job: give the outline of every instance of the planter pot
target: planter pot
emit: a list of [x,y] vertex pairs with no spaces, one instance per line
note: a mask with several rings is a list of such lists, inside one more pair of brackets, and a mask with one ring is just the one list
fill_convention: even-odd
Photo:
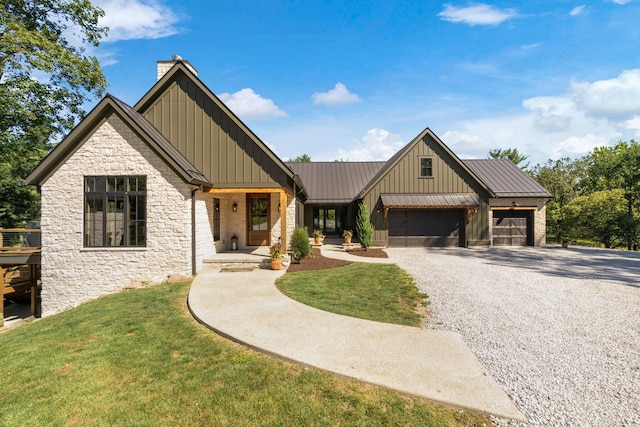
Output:
[[280,270],[282,267],[282,258],[271,258],[271,269],[274,270]]
[[321,240],[321,237],[314,237],[314,240],[315,244],[320,244]]
[[352,238],[353,237],[345,237],[344,239],[344,243],[347,244],[351,244]]

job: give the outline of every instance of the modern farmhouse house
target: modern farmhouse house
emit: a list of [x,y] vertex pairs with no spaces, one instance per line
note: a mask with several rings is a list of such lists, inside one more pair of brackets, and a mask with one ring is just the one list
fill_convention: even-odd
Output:
[[188,60],[158,61],[158,80],[133,108],[108,94],[25,180],[25,184],[37,186],[42,196],[42,315],[57,313],[103,294],[120,290],[133,281],[160,281],[172,274],[190,275],[199,272],[204,261],[222,251],[289,242],[293,227],[321,228],[328,236],[353,227],[357,203],[364,200],[369,208],[375,229],[374,244],[386,246],[426,245],[437,246],[466,246],[499,244],[544,245],[545,202],[551,195],[508,161],[478,160],[460,161],[428,128],[387,162],[283,163],[198,77]]

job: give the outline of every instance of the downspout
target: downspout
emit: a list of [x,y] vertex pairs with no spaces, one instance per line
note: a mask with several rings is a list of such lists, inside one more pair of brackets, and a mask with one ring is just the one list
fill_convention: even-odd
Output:
[[200,186],[196,188],[191,191],[191,198],[192,204],[191,208],[192,236],[191,242],[192,248],[192,275],[194,276],[197,274],[196,251],[196,202],[195,193],[202,190],[204,186],[200,185]]

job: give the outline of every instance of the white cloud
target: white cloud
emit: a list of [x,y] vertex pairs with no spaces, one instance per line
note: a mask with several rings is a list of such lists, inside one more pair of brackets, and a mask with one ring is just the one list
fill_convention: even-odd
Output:
[[582,14],[586,9],[586,5],[575,6],[570,12],[570,15],[573,16],[577,16]]
[[170,36],[181,31],[175,26],[180,19],[171,9],[155,0],[97,0],[95,4],[105,11],[105,16],[100,20],[99,24],[110,28],[105,42],[113,42],[122,40],[141,39],[155,39]]
[[449,125],[449,130],[442,135],[442,139],[462,158],[485,158],[491,148],[517,148],[520,152],[530,156],[531,165],[562,157],[576,158],[586,155],[596,147],[611,145],[620,140],[628,140],[640,137],[640,70],[625,70],[617,78],[588,82],[570,82],[565,93],[554,96],[543,96],[526,99],[522,102],[523,111],[495,117],[476,119]]
[[575,106],[572,101],[566,98],[558,97],[535,97],[523,101],[523,107],[533,112],[532,120],[535,127],[544,132],[554,132],[565,131],[570,127],[572,120],[572,115],[574,114]]
[[523,45],[520,47],[524,50],[530,50],[535,49],[543,45],[545,43],[540,42],[536,42],[538,43],[535,43]]
[[338,159],[353,161],[386,161],[391,157],[401,148],[405,145],[400,136],[392,133],[384,129],[378,128],[373,128],[368,130],[366,135],[356,142],[355,147],[349,150],[340,149],[336,157]]
[[613,3],[619,5],[625,5],[631,2],[633,0],[612,0]]
[[614,78],[607,80],[601,80],[590,83],[573,81],[570,86],[570,96],[580,110],[589,116],[606,118],[615,121],[623,119],[629,119],[640,114],[640,69],[633,69],[624,71]]
[[450,5],[446,5],[443,11],[438,14],[443,20],[455,23],[464,23],[472,26],[477,25],[498,25],[517,16],[517,11],[513,9],[501,9],[485,4],[475,4],[467,7],[458,7]]
[[250,88],[245,88],[232,94],[228,93],[223,93],[218,96],[231,110],[243,120],[262,119],[268,119],[287,116],[287,114],[274,104],[272,100],[261,97]]
[[315,104],[334,105],[352,103],[360,101],[360,98],[355,94],[350,92],[344,84],[338,82],[333,89],[326,92],[317,92],[312,95],[312,98]]

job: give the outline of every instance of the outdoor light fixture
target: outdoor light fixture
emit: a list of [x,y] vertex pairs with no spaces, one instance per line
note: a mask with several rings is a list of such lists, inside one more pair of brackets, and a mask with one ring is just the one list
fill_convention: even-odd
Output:
[[281,210],[281,203],[279,203],[278,208],[278,212],[282,211]]
[[234,202],[232,208],[233,212],[237,212],[237,207],[238,207],[237,203]]

